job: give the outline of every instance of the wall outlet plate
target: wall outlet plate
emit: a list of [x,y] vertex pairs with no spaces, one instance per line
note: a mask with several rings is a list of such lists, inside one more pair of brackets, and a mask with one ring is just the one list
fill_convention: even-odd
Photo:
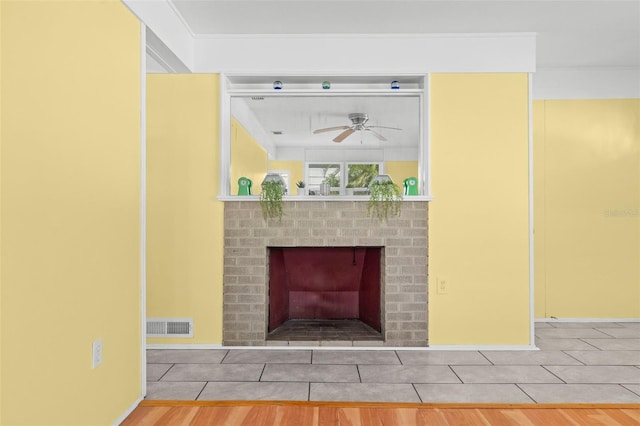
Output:
[[94,369],[101,364],[102,360],[102,343],[101,339],[96,339],[92,344],[92,368]]
[[437,277],[436,281],[437,287],[436,286],[437,294],[446,295],[448,292],[448,279],[443,277]]

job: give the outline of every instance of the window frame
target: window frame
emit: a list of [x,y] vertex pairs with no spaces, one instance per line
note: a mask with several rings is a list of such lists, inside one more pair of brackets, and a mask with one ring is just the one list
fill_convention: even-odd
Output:
[[[283,96],[307,96],[311,94],[322,96],[343,96],[348,95],[361,96],[365,95],[414,96],[419,96],[419,114],[420,132],[417,161],[418,165],[419,195],[412,198],[418,201],[423,200],[428,201],[432,199],[431,190],[430,163],[429,89],[429,74],[409,74],[393,76],[385,75],[343,75],[333,76],[332,80],[341,80],[344,84],[345,89],[327,91],[317,88],[317,80],[325,77],[279,74],[277,78],[273,76],[261,76],[242,74],[220,74],[220,152],[218,190],[217,198],[222,201],[238,200],[238,195],[232,195],[230,178],[231,124],[231,98],[235,96],[259,96],[273,93],[272,83],[274,79],[286,77],[299,80],[298,88],[287,89]],[[410,85],[403,85],[401,92],[388,91],[388,80],[403,77],[411,81]],[[240,199],[249,200],[245,197]]]

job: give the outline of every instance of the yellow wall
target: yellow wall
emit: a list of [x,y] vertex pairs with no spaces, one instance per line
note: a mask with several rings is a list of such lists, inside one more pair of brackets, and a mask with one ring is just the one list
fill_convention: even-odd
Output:
[[[140,24],[119,0],[96,2],[50,2],[0,1],[2,41],[1,110],[1,251],[2,407],[0,425],[110,425],[141,396],[140,216]],[[91,368],[92,342],[100,337],[103,343],[103,363],[95,369]]]
[[[530,344],[529,317],[528,183],[528,79],[527,74],[437,74],[431,76],[431,171],[434,200],[429,205],[429,339],[431,345],[526,345]],[[437,292],[438,280],[446,282],[446,295]]]
[[296,182],[304,180],[304,161],[268,161],[268,170],[289,170],[290,174],[290,182],[289,195],[297,195],[297,189]]
[[[403,190],[404,180],[409,177],[418,177],[418,161],[386,161],[385,164],[385,174],[389,175],[394,183],[399,186],[401,190]],[[420,187],[419,190],[423,190]]]
[[266,151],[242,125],[232,117],[231,124],[231,160],[230,171],[231,179],[231,189],[230,194],[237,195],[238,191],[238,179],[241,177],[249,178],[252,182],[252,194],[256,195],[261,192],[261,184],[267,172],[268,157]]
[[[2,190],[2,170],[1,166],[2,162],[2,130],[3,132],[2,123],[2,85],[2,60],[3,56],[2,51],[3,51],[2,22],[3,22],[2,13],[3,8],[0,2],[0,191]],[[2,321],[3,317],[2,312],[2,295],[3,291],[2,278],[2,225],[2,197],[0,192],[0,377],[3,377],[2,368],[3,365],[2,356],[3,351],[2,346],[3,337],[2,339]],[[3,415],[3,408],[2,410],[3,402],[2,391],[3,387],[0,379],[0,423],[2,423]]]
[[219,112],[218,75],[197,74],[154,74],[147,77],[147,317],[190,317],[194,319],[194,338],[148,338],[148,343],[185,343],[221,344],[222,318],[223,237],[223,202],[217,201],[219,176]]
[[636,318],[640,316],[640,125],[640,99],[630,100],[603,100],[539,101],[534,103],[534,122],[536,202],[535,206],[536,248],[536,317],[579,318]]

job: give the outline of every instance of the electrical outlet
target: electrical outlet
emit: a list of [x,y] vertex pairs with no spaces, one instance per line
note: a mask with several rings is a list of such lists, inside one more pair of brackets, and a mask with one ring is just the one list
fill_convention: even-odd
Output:
[[98,339],[93,342],[92,347],[92,368],[94,369],[100,365],[102,361],[102,343],[101,339]]
[[443,295],[448,294],[448,288],[449,284],[448,283],[448,279],[441,277],[437,277],[437,284],[436,282],[437,288],[437,294],[439,294]]

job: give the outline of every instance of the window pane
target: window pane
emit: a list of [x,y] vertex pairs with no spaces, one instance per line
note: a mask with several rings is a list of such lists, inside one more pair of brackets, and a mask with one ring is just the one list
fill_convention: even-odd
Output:
[[[347,188],[368,188],[369,184],[373,178],[379,174],[379,163],[373,164],[347,164]],[[357,192],[363,192],[362,190]]]
[[309,164],[308,173],[308,187],[310,192],[320,193],[320,184],[325,182],[329,183],[332,189],[331,192],[339,194],[340,188],[340,175],[341,169],[340,164]]

